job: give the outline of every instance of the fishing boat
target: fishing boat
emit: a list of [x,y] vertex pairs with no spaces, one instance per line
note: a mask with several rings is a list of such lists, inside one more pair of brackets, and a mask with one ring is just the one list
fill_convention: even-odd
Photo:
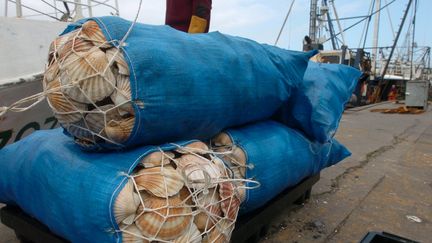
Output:
[[[5,1],[4,17],[0,17],[0,47],[2,55],[0,55],[0,107],[6,107],[24,98],[42,92],[42,80],[49,46],[53,39],[60,34],[69,23],[85,17],[92,17],[94,11],[106,15],[119,15],[117,1],[104,2],[96,1],[63,1],[55,0],[50,2],[40,1],[40,9],[25,4],[20,1]],[[10,111],[0,118],[0,149],[8,144],[18,141],[36,130],[58,128],[58,123],[46,101],[43,100],[24,112],[14,112]],[[15,11],[14,17],[8,17],[8,11]],[[30,104],[24,102],[19,109]]]

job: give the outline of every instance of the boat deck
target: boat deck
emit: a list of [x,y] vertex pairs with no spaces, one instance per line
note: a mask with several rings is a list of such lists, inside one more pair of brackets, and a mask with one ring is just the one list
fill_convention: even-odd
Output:
[[[351,109],[345,112],[341,122],[337,137],[343,143],[352,151],[353,155],[338,165],[328,168],[321,172],[321,179],[313,188],[311,197],[308,203],[300,206],[288,207],[273,220],[268,233],[261,241],[268,242],[359,242],[368,231],[384,231],[422,242],[430,242],[432,236],[432,114],[430,110],[422,114],[411,115],[405,114],[385,114],[370,112],[371,109],[399,107],[399,105],[385,103],[378,105]],[[0,224],[0,242],[18,242],[11,230]]]

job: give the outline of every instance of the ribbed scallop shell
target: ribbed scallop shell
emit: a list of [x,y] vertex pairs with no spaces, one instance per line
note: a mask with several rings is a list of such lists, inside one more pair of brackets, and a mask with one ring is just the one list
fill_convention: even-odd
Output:
[[236,220],[238,211],[241,203],[236,193],[234,185],[230,182],[221,182],[223,183],[219,183],[219,194],[221,198],[221,207],[222,211],[226,217],[232,220]]
[[222,160],[219,156],[211,155],[211,154],[209,155],[211,160],[216,166],[219,170],[221,174],[221,176],[228,177],[232,178],[232,174],[230,170],[228,169],[226,164],[225,163],[223,159]]
[[91,20],[84,23],[81,28],[81,36],[86,39],[90,40],[96,46],[104,48],[108,48],[112,46],[107,42],[107,41],[102,31],[96,21]]
[[141,163],[145,168],[158,167],[162,165],[167,165],[171,162],[170,158],[174,158],[174,154],[171,152],[165,152],[155,151],[157,152],[153,152],[145,156],[141,161]]
[[[50,106],[54,112],[56,117],[61,124],[77,122],[83,118],[83,115],[78,111],[86,111],[87,108],[85,104],[79,103],[71,99],[66,97],[60,90],[60,82],[57,79],[51,82],[46,86],[47,98]],[[73,112],[66,114],[59,114],[63,112]]]
[[245,152],[239,147],[235,147],[233,150],[233,151],[232,155],[235,160],[234,162],[239,165],[241,166],[245,166],[246,164],[246,160],[247,160]]
[[[51,82],[57,79],[58,82],[58,80],[59,70],[60,72],[59,66],[57,62],[52,62],[48,67],[45,72],[44,77],[47,83]],[[59,91],[60,93],[60,90]]]
[[194,217],[194,222],[200,231],[204,231],[212,227],[217,222],[221,219],[222,215],[222,211],[220,205],[220,199],[218,191],[215,188],[209,189],[207,194],[200,192],[195,199],[196,206],[200,212]]
[[164,198],[168,196],[172,196],[178,193],[184,184],[183,179],[179,173],[171,166],[167,165],[167,166],[160,167],[146,168],[139,170],[134,178],[140,190],[145,190],[151,193],[156,196]]
[[190,189],[188,189],[185,185],[179,192],[179,194],[180,198],[185,205],[195,205],[194,201],[193,203],[192,195]]
[[200,141],[195,141],[197,142],[193,142],[181,148],[176,149],[176,152],[183,153],[181,154],[186,154],[191,152],[198,153],[205,153],[209,151],[209,150],[208,146],[204,143]]
[[200,232],[197,227],[194,223],[191,223],[191,224],[188,230],[181,236],[177,238],[174,242],[175,243],[200,243],[202,239],[201,233]]
[[[175,197],[162,198],[151,196],[144,198],[144,213],[137,218],[136,224],[143,235],[152,238],[166,240],[172,240],[177,238],[184,234],[188,230],[188,226],[191,224],[192,218],[192,210],[188,207],[184,207],[178,195],[174,196]],[[139,208],[137,213],[140,214],[143,210],[142,204]]]
[[63,91],[76,101],[84,103],[88,103],[100,101],[106,97],[111,95],[114,90],[115,84],[115,78],[110,68],[106,69],[108,63],[106,58],[104,52],[96,48],[94,48],[87,52],[72,53],[66,57],[65,61],[62,63],[60,71],[60,80],[63,85],[73,84],[75,86],[69,87],[63,87]]
[[230,136],[227,133],[223,132],[221,133],[220,133],[215,137],[211,140],[212,144],[216,146],[228,146],[233,144],[233,143]]
[[233,163],[238,165],[238,168],[242,178],[245,178],[246,168],[246,164],[247,160],[246,153],[240,147],[236,147],[233,149],[233,153],[230,155],[234,160],[232,161]]
[[117,223],[119,224],[128,218],[132,218],[132,221],[126,222],[126,224],[130,224],[132,223],[139,205],[140,205],[140,200],[139,195],[135,192],[134,191],[134,187],[133,183],[130,179],[119,193],[115,201],[114,208],[114,215]]
[[239,147],[235,146],[231,149],[231,153],[225,155],[221,155],[221,157],[229,166],[236,176],[236,178],[245,178],[246,170],[246,160],[247,160],[245,152]]
[[122,243],[147,243],[151,242],[145,239],[141,237],[143,237],[141,232],[135,224],[131,224],[133,225],[128,225],[125,229],[124,227],[126,226],[122,225],[121,224],[120,228],[123,229],[122,236]]
[[215,226],[202,241],[204,243],[226,243],[230,242],[231,234],[235,226],[233,221],[231,221],[227,219],[221,219]]
[[222,174],[219,167],[207,159],[190,154],[185,154],[176,160],[177,162],[177,170],[187,179],[187,183],[189,187],[196,189],[200,189],[206,187],[214,187],[217,185],[215,182]]
[[87,41],[83,39],[75,37],[71,37],[67,39],[67,40],[63,45],[59,47],[58,52],[57,50],[59,60],[62,60],[70,54],[70,53],[75,52],[86,52],[93,48],[95,46],[89,41]]
[[58,53],[57,53],[62,46],[66,43],[68,39],[72,37],[73,38],[78,32],[78,30],[75,30],[68,33],[58,37],[53,41],[51,43],[49,48],[48,63],[51,63],[56,55],[58,55]]
[[245,184],[246,183],[242,182],[240,187],[237,187],[238,199],[239,197],[240,203],[243,203],[245,201],[246,197],[246,189],[244,188]]
[[115,121],[113,120],[109,122],[108,123],[105,128],[105,132],[107,137],[113,141],[117,143],[122,143],[126,141],[129,137],[130,136],[134,126],[135,122],[135,118],[134,117],[130,117],[124,119],[120,121]]
[[[111,104],[107,105],[100,106],[96,109],[92,110],[92,112],[98,112],[96,113],[88,113],[85,117],[86,122],[90,130],[94,132],[94,133],[101,134],[106,124],[107,123],[112,120],[118,121],[121,120],[121,116],[118,111],[117,108],[114,108],[114,105]],[[105,116],[104,114],[105,111]],[[106,115],[106,120],[105,118]]]
[[131,90],[129,76],[126,76],[120,74],[116,76],[117,80],[116,88],[112,94],[110,96],[114,104],[119,107],[119,109],[122,113],[122,115],[129,113],[130,114],[134,114],[134,110],[131,103]]
[[94,136],[88,126],[88,125],[83,118],[81,120],[74,122],[70,123],[66,123],[62,124],[65,129],[73,136],[76,138],[82,139],[85,140],[94,141]]
[[87,140],[76,138],[74,140],[76,144],[80,146],[82,150],[87,151],[94,151],[98,149],[98,145],[94,142],[96,141]]
[[118,69],[118,72],[123,75],[129,76],[130,74],[129,68],[125,60],[122,50],[120,50],[117,48],[111,48],[107,50],[106,49],[106,54],[108,61],[112,61],[110,60],[114,58],[114,63]]

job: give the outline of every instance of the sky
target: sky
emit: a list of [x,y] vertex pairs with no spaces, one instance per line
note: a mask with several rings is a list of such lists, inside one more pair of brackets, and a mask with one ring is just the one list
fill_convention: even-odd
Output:
[[[219,31],[227,34],[249,38],[261,43],[274,44],[281,26],[292,0],[213,0],[213,4],[211,20],[210,31]],[[295,0],[293,8],[278,44],[279,47],[296,50],[301,50],[303,37],[308,34],[310,0]],[[405,7],[409,0],[396,0],[388,9],[381,12],[381,21],[379,35],[379,46],[390,46],[393,41],[393,34],[392,29],[396,30],[400,23]],[[416,41],[418,46],[432,46],[432,32],[428,25],[431,20],[429,16],[432,6],[432,0],[418,0],[418,9],[416,23]],[[164,24],[165,14],[165,0],[143,0],[142,8],[139,14],[138,22],[160,25]],[[372,0],[333,0],[340,18],[351,16],[367,15]],[[119,0],[119,6],[120,16],[129,19],[133,19],[137,12],[139,0]],[[351,48],[358,48],[364,25],[363,23],[345,33],[346,44]],[[47,5],[41,1],[29,0],[22,0],[23,4],[45,11],[49,11]],[[101,7],[94,11],[94,15],[105,15],[112,10]],[[368,34],[366,46],[372,46],[373,19]],[[340,21],[343,28],[347,27],[358,20]],[[5,0],[0,0],[0,16],[4,16],[4,10]],[[9,16],[13,15],[15,10],[11,2],[9,5]],[[398,41],[400,46],[405,38],[405,30]],[[331,49],[330,42],[326,42],[325,49]],[[383,5],[393,0],[381,0]],[[46,0],[51,3],[54,0]],[[108,1],[114,4],[114,0]],[[389,19],[393,22],[391,26]],[[334,27],[338,29],[335,22]],[[28,10],[23,13],[28,14]]]

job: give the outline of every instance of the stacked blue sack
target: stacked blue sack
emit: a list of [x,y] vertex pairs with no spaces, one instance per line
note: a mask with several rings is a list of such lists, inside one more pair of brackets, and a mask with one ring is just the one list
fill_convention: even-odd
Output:
[[[0,202],[17,206],[49,227],[51,231],[73,242],[149,242],[153,241],[176,242],[196,242],[217,240],[228,242],[238,216],[261,207],[284,190],[349,156],[350,152],[334,138],[343,110],[361,73],[348,66],[307,62],[314,53],[293,52],[216,32],[205,34],[189,35],[164,26],[135,25],[123,46],[118,45],[131,23],[118,17],[92,18],[100,27],[107,42],[100,45],[101,50],[108,48],[105,43],[122,49],[130,72],[131,99],[135,118],[131,135],[122,143],[114,144],[104,140],[90,141],[104,153],[87,153],[60,129],[37,132],[14,144],[7,146],[0,151]],[[69,26],[64,33],[71,33],[89,20],[85,19]]]

